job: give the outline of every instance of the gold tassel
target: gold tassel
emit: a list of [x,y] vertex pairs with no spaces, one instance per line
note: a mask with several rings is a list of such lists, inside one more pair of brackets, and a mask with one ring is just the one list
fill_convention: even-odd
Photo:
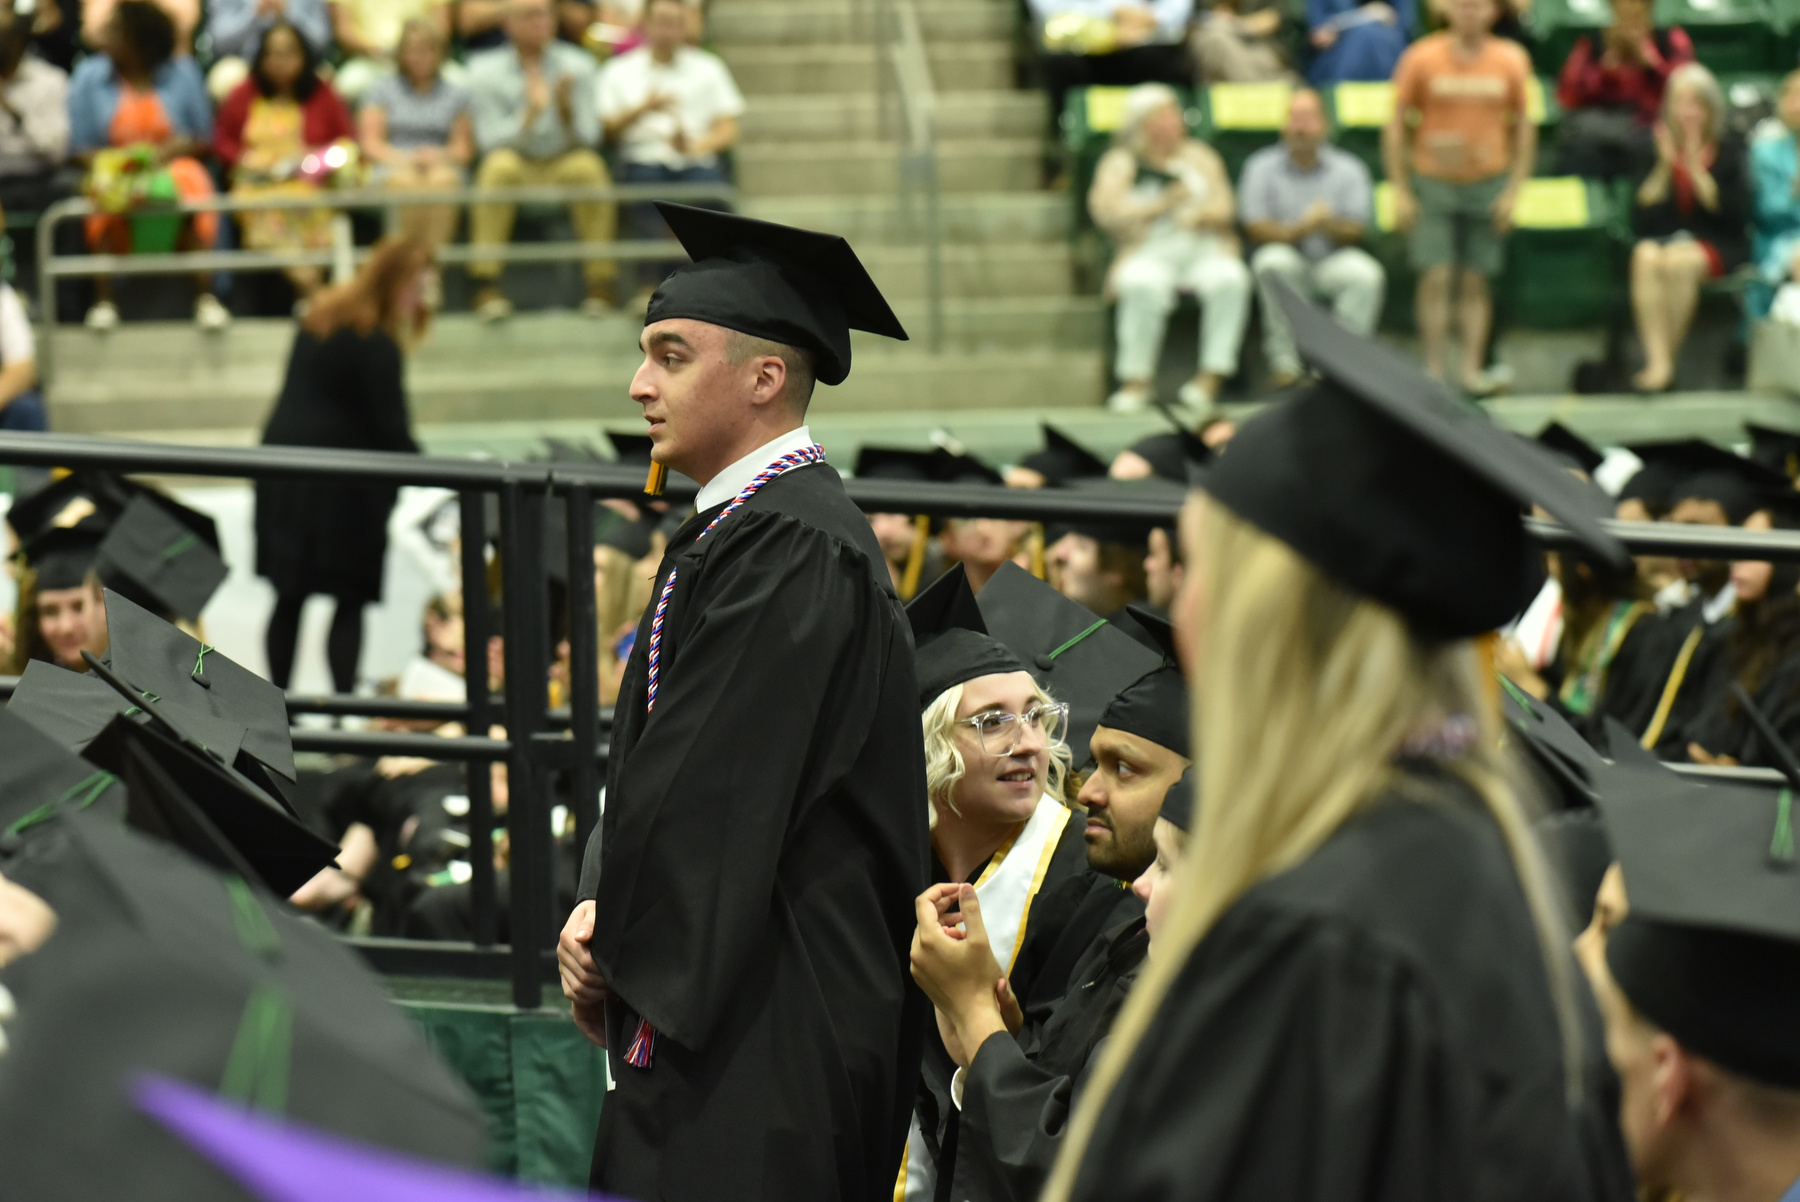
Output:
[[653,461],[650,466],[644,490],[645,494],[654,497],[658,497],[663,495],[667,479],[668,469],[666,465]]
[[909,552],[899,589],[901,601],[910,601],[917,591],[930,535],[931,519],[926,515],[917,515],[914,519],[915,538]]

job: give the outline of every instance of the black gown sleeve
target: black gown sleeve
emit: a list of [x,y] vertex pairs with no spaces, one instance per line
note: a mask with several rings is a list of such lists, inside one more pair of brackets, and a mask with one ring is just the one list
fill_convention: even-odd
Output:
[[703,566],[683,556],[671,602],[656,703],[619,774],[601,857],[592,951],[614,993],[666,1037],[689,1049],[703,1049],[729,998],[780,920],[778,874],[787,834],[848,771],[869,737],[894,639],[906,638],[893,605],[878,589],[860,552],[813,528],[778,514],[745,512],[717,532],[722,542],[707,551]]
[[[1073,1077],[1028,1058],[1015,1039],[999,1033],[985,1041],[963,1075],[959,1156],[972,1162],[959,1167],[959,1174],[979,1179],[990,1202],[1028,1202],[1037,1197],[1056,1160],[1081,1079],[1086,1078],[1087,1064]],[[1099,1056],[1099,1046],[1089,1058],[1089,1065]]]
[[1241,900],[1192,955],[1107,1102],[1081,1168],[1073,1196],[1084,1201],[1135,1202],[1179,1198],[1186,1202],[1254,1198],[1264,1202],[1344,1202],[1358,1198],[1401,1202],[1496,1196],[1466,1180],[1473,1105],[1458,1092],[1442,1016],[1433,992],[1403,957],[1382,941],[1325,917],[1247,905]]
[[385,333],[379,331],[369,337],[358,339],[358,370],[351,374],[361,391],[361,409],[365,420],[371,449],[410,452],[417,452],[418,447],[412,435],[406,401],[403,356],[397,343]]

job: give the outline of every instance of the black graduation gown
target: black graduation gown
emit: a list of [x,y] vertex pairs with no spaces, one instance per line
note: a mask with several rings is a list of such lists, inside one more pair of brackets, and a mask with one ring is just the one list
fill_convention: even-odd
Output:
[[[828,465],[782,474],[697,544],[716,508],[690,518],[671,541],[655,585],[679,568],[664,627],[658,705],[646,719],[645,689],[651,613],[641,623],[616,706],[604,817],[584,860],[579,896],[598,902],[591,949],[616,998],[606,1011],[613,1080],[597,1133],[592,1184],[603,1192],[639,1199],[873,1199],[890,1197],[911,1110],[926,1003],[909,976],[915,899],[928,883],[928,813],[910,630],[871,530]],[[636,1069],[623,1060],[641,1014],[658,1030],[652,1066]]]
[[1547,1201],[1595,1196],[1581,1121],[1566,1102],[1563,1050],[1538,940],[1499,831],[1465,785],[1438,777],[1420,779],[1434,800],[1389,796],[1348,822],[1299,866],[1255,885],[1230,907],[1190,956],[1103,1108],[1072,1195],[1083,1202],[1182,1199],[1332,1200]]
[[[1117,880],[1089,870],[1080,814],[1071,811],[1054,847],[1042,881],[1032,899],[1007,979],[1030,1024],[1042,1024],[1069,990],[1075,971],[1097,939],[1120,922],[1142,917],[1142,902]],[[917,1106],[921,1132],[936,1164],[936,1198],[962,1200],[977,1196],[962,1176],[959,1147],[960,1116],[951,1099],[951,1083],[956,1067],[942,1041],[929,1006],[924,1016],[924,1047]],[[946,876],[933,857],[934,879]]]
[[1705,625],[1701,599],[1696,600],[1665,615],[1650,615],[1639,621],[1621,645],[1610,670],[1605,693],[1591,714],[1576,724],[1581,733],[1602,750],[1606,748],[1605,719],[1611,718],[1639,737],[1647,731],[1679,662],[1683,646],[1698,626],[1702,632],[1685,668],[1657,741],[1658,755],[1678,745],[1685,760],[1685,731],[1705,707],[1709,678],[1721,653],[1726,621]]
[[[268,480],[255,483],[256,570],[282,595],[326,594],[355,602],[380,598],[389,514],[397,496],[397,486],[380,482]],[[380,329],[366,336],[344,327],[322,341],[303,329],[296,334],[281,392],[263,435],[263,444],[412,452],[418,449],[410,431],[404,384],[403,356],[394,339]]]
[[[1713,755],[1728,755],[1742,765],[1777,768],[1782,764],[1736,701],[1730,687],[1733,679],[1722,656],[1712,686],[1708,689],[1704,708],[1684,733],[1690,742],[1696,743]],[[1800,655],[1778,661],[1752,694],[1758,708],[1770,719],[1788,747],[1800,753]],[[1687,759],[1684,742],[1682,756],[1673,758]]]
[[1081,959],[1067,991],[1040,1025],[1028,1023],[1016,1040],[997,1035],[984,1042],[964,1073],[955,1198],[992,1202],[1029,1202],[1037,1197],[1053,1165],[1078,1092],[1142,964],[1150,942],[1140,915],[1098,936]]

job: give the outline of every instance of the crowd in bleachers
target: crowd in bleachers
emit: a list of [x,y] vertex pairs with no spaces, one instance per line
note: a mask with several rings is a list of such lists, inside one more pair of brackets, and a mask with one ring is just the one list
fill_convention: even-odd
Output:
[[[1107,293],[1116,302],[1113,407],[1131,411],[1149,402],[1164,328],[1180,293],[1196,297],[1202,312],[1198,371],[1179,399],[1203,410],[1238,370],[1252,278],[1304,281],[1354,329],[1369,330],[1382,318],[1385,291],[1416,275],[1413,315],[1428,370],[1477,397],[1505,388],[1509,373],[1493,357],[1494,284],[1519,246],[1514,229],[1613,228],[1600,265],[1613,294],[1570,323],[1634,329],[1642,360],[1631,363],[1616,338],[1575,384],[1583,390],[1662,392],[1674,386],[1679,353],[1706,293],[1739,294],[1751,320],[1800,317],[1795,271],[1800,212],[1795,170],[1800,101],[1791,48],[1770,11],[1750,4],[1691,14],[1678,4],[1623,0],[1581,15],[1548,0],[1535,10],[1497,0],[1444,0],[1419,15],[1378,2],[1340,10],[1314,2],[1302,14],[1280,6],[1199,8],[1179,3],[1113,11],[1074,0],[1034,0],[1046,82],[1060,118],[1067,171],[1086,219],[1108,239]],[[1260,307],[1269,383],[1291,384],[1295,363],[1268,297]],[[1556,275],[1557,265],[1538,258],[1514,274]],[[1568,267],[1573,294],[1593,285],[1575,279],[1594,264]],[[1678,19],[1701,21],[1701,45]]]
[[[180,217],[153,213],[154,202],[210,196],[302,198],[332,186],[369,185],[404,192],[543,184],[606,186],[612,181],[719,182],[744,103],[722,61],[696,46],[701,8],[690,0],[623,4],[565,0],[251,0],[84,0],[65,12],[54,4],[0,10],[0,104],[11,119],[0,132],[0,199],[23,227],[54,199],[83,192],[101,209],[84,230],[86,249],[109,253],[239,246],[260,250],[327,249],[333,240],[331,211],[298,207]],[[448,204],[397,208],[397,225],[435,247],[455,237],[460,208]],[[619,224],[616,204],[588,199],[568,206],[581,240],[612,241]],[[510,312],[498,261],[472,263],[477,313],[498,320]],[[470,241],[493,245],[510,239],[516,205],[485,202],[470,212]],[[588,260],[585,311],[604,311],[621,302],[615,261]],[[202,328],[221,329],[231,317],[208,277],[199,278],[194,314]],[[120,320],[108,280],[100,279],[85,321],[103,332]],[[321,267],[294,266],[286,274],[301,304],[324,282]],[[625,218],[636,237],[661,237],[653,209],[639,204]]]

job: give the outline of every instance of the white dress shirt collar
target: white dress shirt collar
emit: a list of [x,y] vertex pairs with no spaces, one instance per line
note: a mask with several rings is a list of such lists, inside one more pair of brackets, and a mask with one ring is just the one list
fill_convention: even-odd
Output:
[[778,437],[723,469],[699,490],[695,502],[697,511],[703,511],[730,501],[765,468],[779,458],[809,446],[813,441],[807,426],[802,426]]

